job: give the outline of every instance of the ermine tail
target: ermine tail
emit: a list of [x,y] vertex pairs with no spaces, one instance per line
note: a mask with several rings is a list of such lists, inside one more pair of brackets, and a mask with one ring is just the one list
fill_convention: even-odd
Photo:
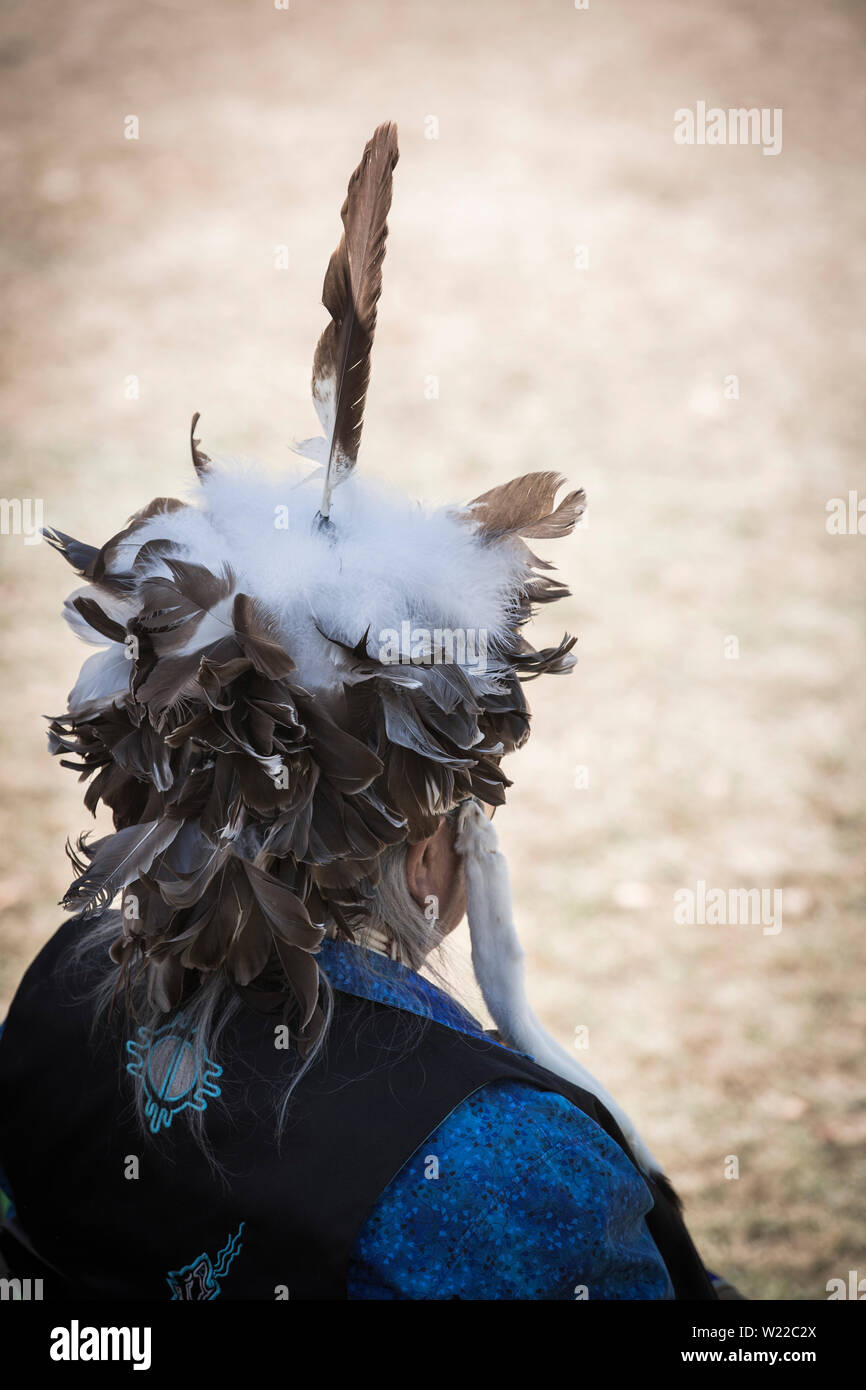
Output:
[[656,1176],[660,1171],[659,1165],[641,1139],[631,1121],[599,1082],[547,1033],[529,1005],[525,992],[524,955],[514,926],[507,863],[498,849],[498,838],[493,825],[476,802],[470,800],[461,808],[456,846],[464,862],[473,966],[486,1004],[503,1040],[510,1046],[533,1057],[541,1065],[596,1095],[620,1126],[643,1170]]

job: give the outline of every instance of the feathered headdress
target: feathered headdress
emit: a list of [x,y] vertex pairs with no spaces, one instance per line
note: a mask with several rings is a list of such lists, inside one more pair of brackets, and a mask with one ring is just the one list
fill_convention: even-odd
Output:
[[101,799],[113,813],[115,833],[70,851],[77,873],[63,904],[85,917],[102,911],[121,893],[121,931],[111,951],[126,984],[143,971],[150,1002],[168,1012],[206,972],[223,971],[249,1001],[266,1010],[288,1000],[299,1045],[308,1047],[321,1025],[316,952],[326,925],[350,939],[368,913],[379,857],[388,845],[431,835],[445,811],[471,796],[496,806],[509,785],[500,761],[527,738],[529,716],[521,682],[572,667],[574,638],[537,652],[522,634],[535,606],[568,594],[525,540],[567,535],[584,507],[582,491],[554,504],[562,479],[554,472],[530,473],[459,506],[431,511],[357,480],[355,473],[370,366],[397,146],[395,125],[383,124],[368,143],[342,206],[343,234],[327,268],[322,299],[331,317],[316,347],[311,391],[324,434],[297,447],[321,466],[306,479],[276,482],[250,468],[216,466],[190,435],[199,493],[192,503],[158,497],[98,550],[51,529],[45,533],[86,582],[66,600],[65,617],[85,640],[102,648],[85,662],[64,715],[51,721],[50,748],[89,782],[84,802],[92,812]]

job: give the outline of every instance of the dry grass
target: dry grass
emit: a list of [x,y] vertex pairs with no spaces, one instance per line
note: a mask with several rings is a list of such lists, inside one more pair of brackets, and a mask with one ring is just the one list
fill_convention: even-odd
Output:
[[[625,2],[577,11],[565,1],[419,4],[291,1],[289,13],[246,0],[122,5],[85,0],[73,7],[9,3],[3,17],[4,269],[11,280],[3,336],[4,496],[44,497],[48,522],[100,542],[140,503],[186,485],[188,417],[199,408],[206,448],[283,459],[286,440],[313,432],[307,373],[323,312],[316,301],[347,175],[376,122],[396,118],[402,145],[362,466],[435,500],[469,496],[528,467],[559,467],[590,493],[591,524],[557,556],[577,596],[539,624],[553,638],[563,623],[579,633],[580,667],[571,679],[532,686],[538,732],[511,772],[518,780],[501,824],[530,957],[533,994],[546,1021],[567,1041],[578,1023],[590,1027],[588,1061],[632,1113],[688,1199],[691,1226],[708,1260],[754,1297],[823,1298],[827,1278],[866,1268],[862,1239],[866,1113],[862,1084],[862,602],[866,538],[827,535],[824,503],[863,483],[859,409],[863,374],[862,11],[848,4]],[[59,711],[82,654],[55,616],[70,575],[48,549],[3,536],[3,998],[8,1000],[27,961],[57,923],[66,869],[61,843],[84,822],[75,780],[46,758],[41,713]],[[784,152],[673,145],[673,110],[696,102],[784,108]],[[783,888],[784,928],[674,925],[671,895],[701,878],[712,886]],[[126,114],[139,115],[140,141],[121,138]],[[290,246],[289,270],[273,269],[276,243]],[[575,244],[589,245],[589,270],[573,268]],[[123,398],[128,373],[140,377],[141,400]],[[727,1154],[739,1156],[740,1180],[724,1180]],[[741,398],[725,400],[721,383],[733,372]],[[423,138],[427,116],[439,116],[439,140]],[[739,638],[739,660],[724,659],[726,636]],[[425,399],[427,376],[439,377],[439,400]],[[575,766],[587,766],[589,788],[575,788]]]

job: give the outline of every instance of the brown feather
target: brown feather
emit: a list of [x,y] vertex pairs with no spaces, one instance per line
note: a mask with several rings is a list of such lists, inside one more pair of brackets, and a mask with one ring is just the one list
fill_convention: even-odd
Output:
[[258,672],[273,680],[280,680],[295,669],[295,665],[286,650],[273,618],[263,604],[253,597],[242,593],[236,595],[232,611],[232,622],[237,640],[244,653]]
[[86,596],[79,596],[72,600],[72,605],[86,621],[90,627],[112,641],[117,642],[123,642],[126,636],[126,631],[124,627],[109,617],[96,601]]
[[127,574],[109,577],[107,571],[117,561],[119,547],[131,539],[144,523],[157,515],[172,512],[182,508],[185,504],[177,499],[166,497],[157,497],[131,517],[127,526],[108,540],[102,547],[90,566],[88,575],[94,583],[111,588],[123,589],[131,585]]
[[375,130],[351,179],[341,213],[345,232],[330,260],[323,286],[322,300],[332,318],[318,341],[314,359],[312,385],[314,402],[324,431],[328,452],[321,516],[328,518],[333,489],[351,473],[356,464],[370,373],[370,356],[376,320],[392,190],[392,172],[398,158],[396,125],[386,122]]
[[52,527],[45,527],[42,533],[52,547],[62,554],[69,564],[73,566],[82,578],[90,578],[93,566],[99,554],[99,549],[79,541]]
[[190,444],[192,460],[199,477],[210,471],[211,459],[199,446],[201,441],[194,437],[196,426],[200,416],[200,412],[194,412],[190,428]]
[[488,540],[510,535],[538,538],[555,538],[569,534],[585,507],[585,493],[581,490],[570,492],[555,509],[553,505],[557,491],[565,480],[560,474],[553,472],[532,472],[494,488],[474,499],[468,506],[470,519],[479,521],[479,532]]

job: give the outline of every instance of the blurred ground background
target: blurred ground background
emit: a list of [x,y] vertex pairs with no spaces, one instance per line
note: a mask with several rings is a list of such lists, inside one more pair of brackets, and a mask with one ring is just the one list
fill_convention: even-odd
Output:
[[[568,544],[548,547],[576,594],[540,618],[538,643],[577,631],[580,663],[572,677],[530,685],[537,733],[511,770],[518,782],[497,824],[509,858],[536,1007],[563,1042],[586,1026],[591,1046],[580,1055],[630,1111],[686,1198],[690,1224],[706,1259],[754,1298],[824,1299],[827,1279],[866,1272],[863,1085],[863,597],[866,537],[827,534],[826,501],[866,487],[862,465],[864,11],[855,3],[602,3],[577,11],[569,0],[420,3],[210,0],[55,5],[5,0],[2,20],[3,366],[3,496],[44,499],[46,522],[99,544],[153,495],[180,493],[189,483],[188,418],[198,408],[206,450],[288,461],[287,441],[315,432],[307,384],[313,347],[325,317],[318,298],[348,176],[376,123],[396,119],[402,145],[361,466],[435,501],[463,499],[529,468],[558,467],[590,494],[589,524]],[[75,577],[47,546],[2,535],[2,1004],[62,914],[56,904],[67,882],[63,842],[87,823],[76,780],[46,756],[43,714],[59,712],[84,654],[57,616]],[[673,111],[696,104],[783,108],[783,151],[674,144]],[[783,889],[783,930],[674,923],[673,893],[702,879],[712,887]],[[126,116],[138,116],[140,139],[123,139]],[[739,1179],[725,1179],[726,1156],[739,1158]],[[276,245],[288,246],[287,269],[275,269]]]

